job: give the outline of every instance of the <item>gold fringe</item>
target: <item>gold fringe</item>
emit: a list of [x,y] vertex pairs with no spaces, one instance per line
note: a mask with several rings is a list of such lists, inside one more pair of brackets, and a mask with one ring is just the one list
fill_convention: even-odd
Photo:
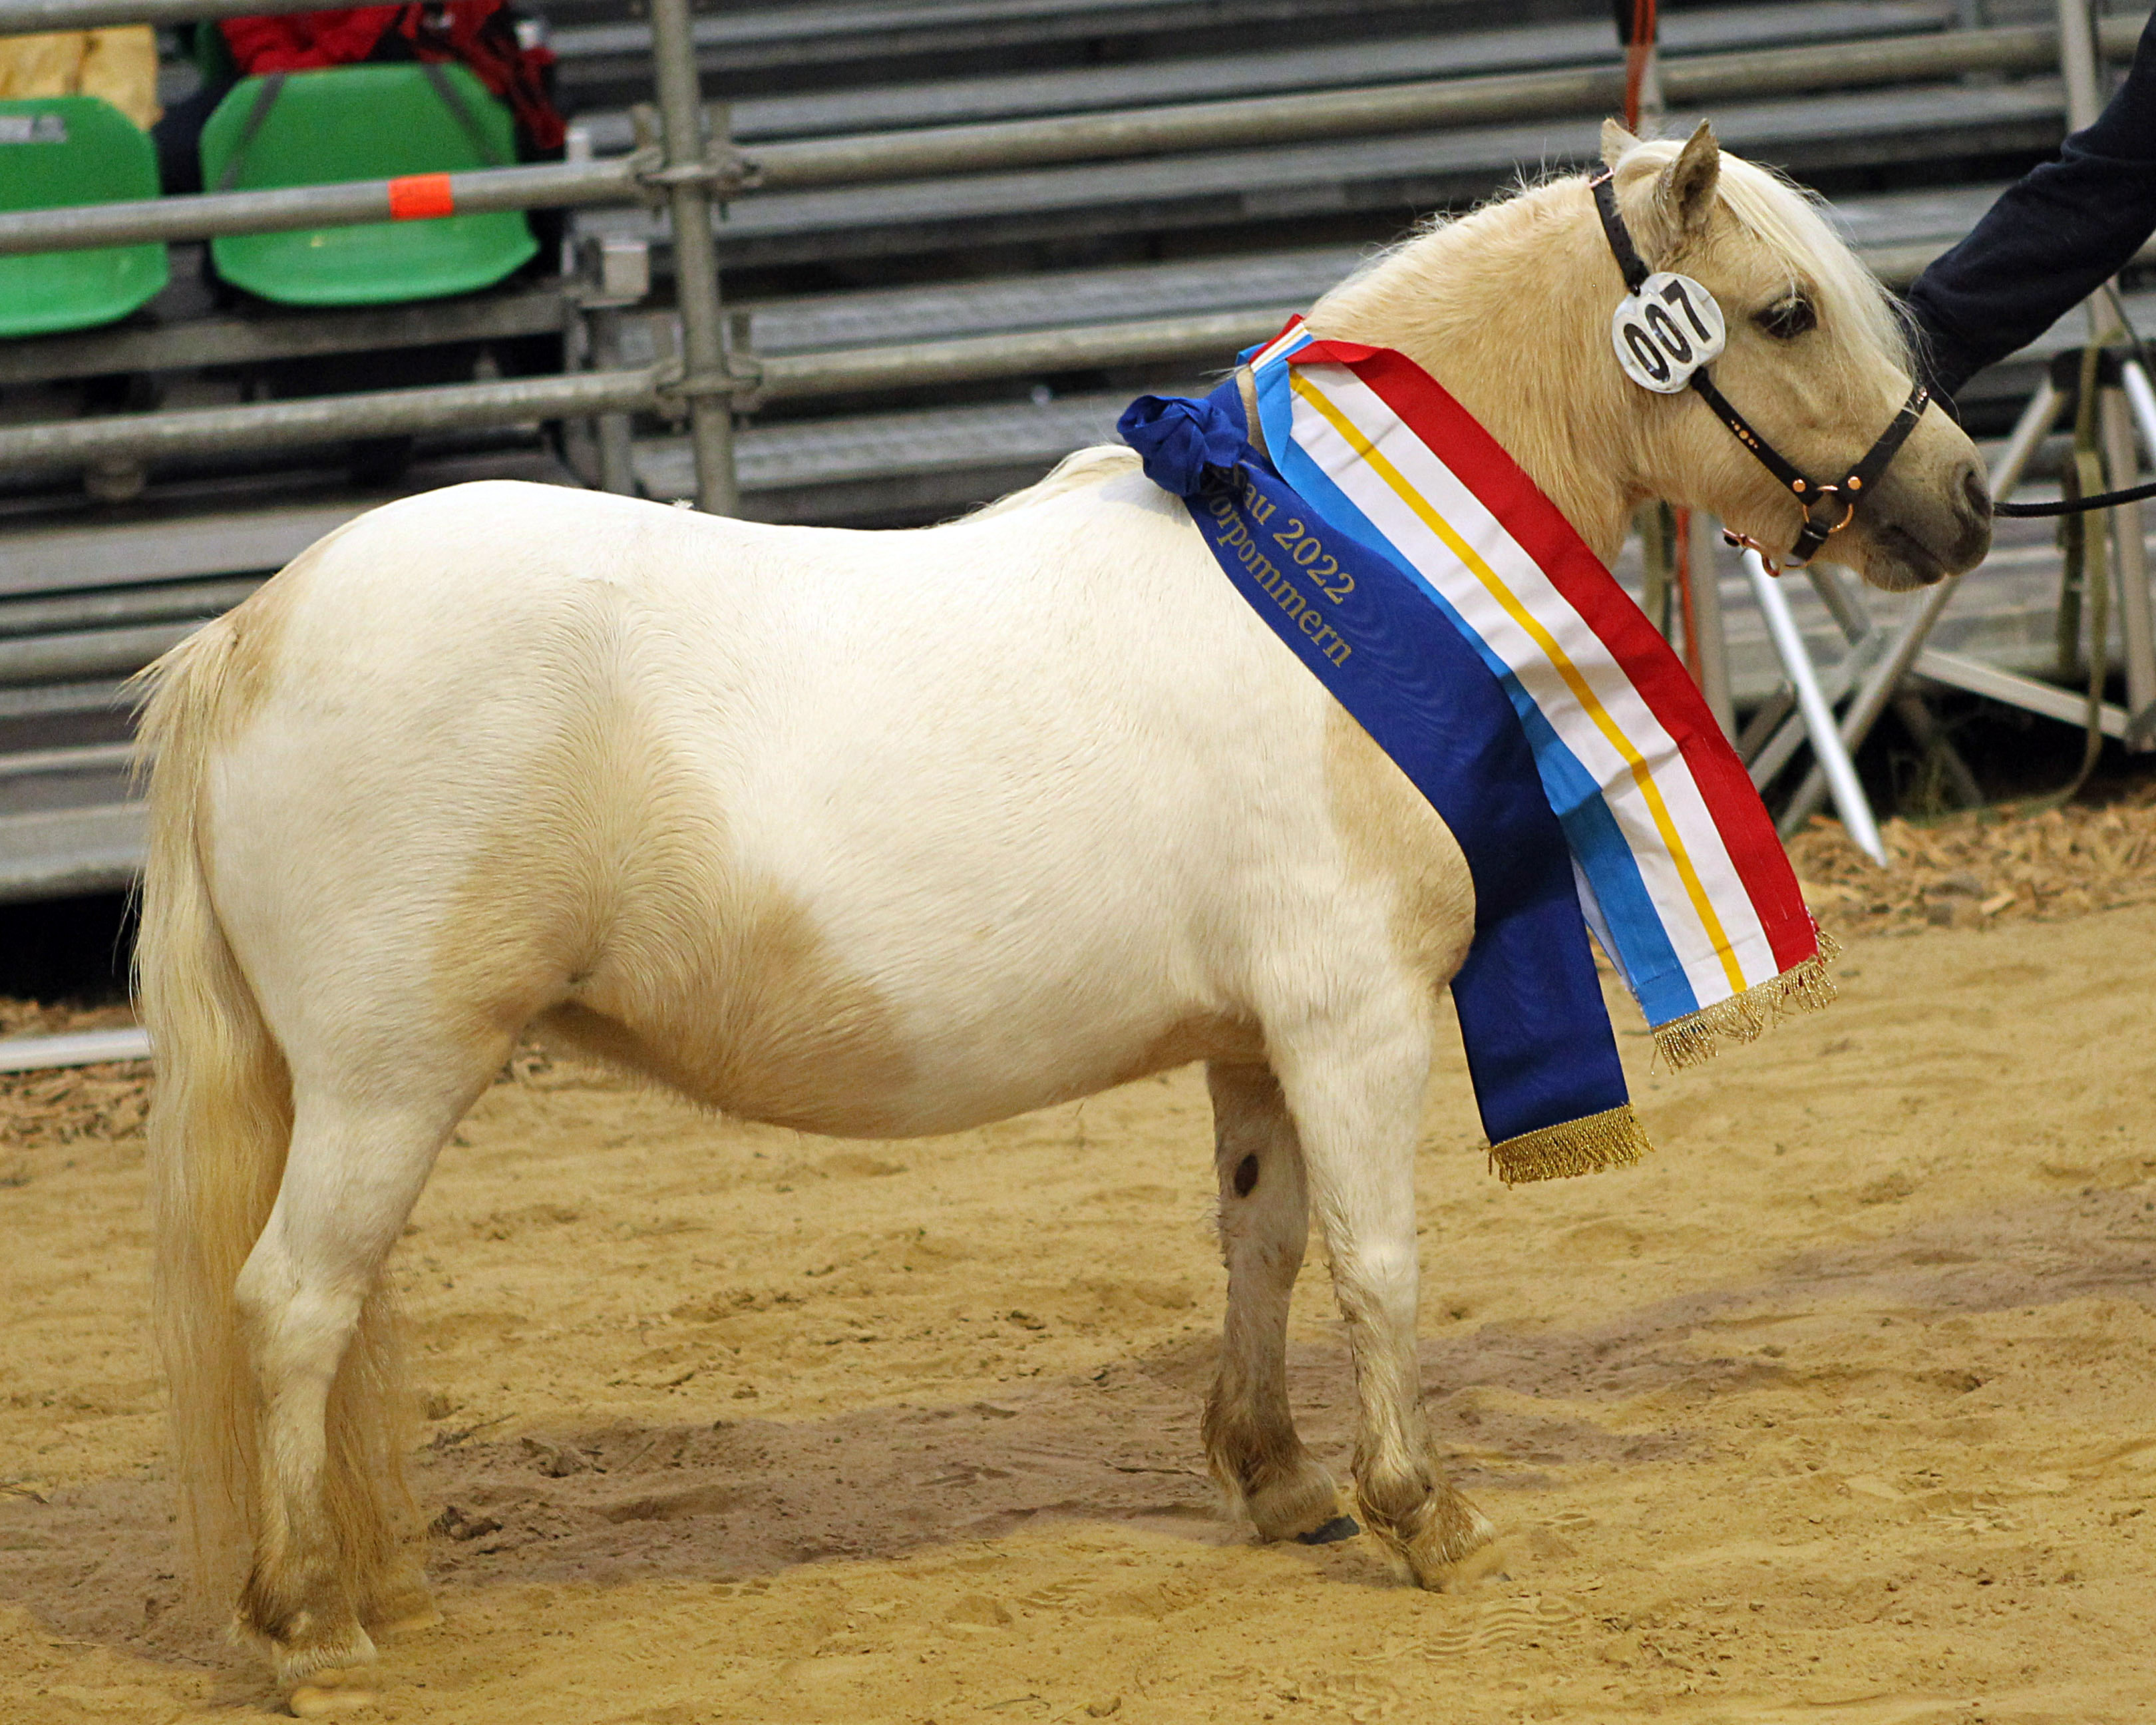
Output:
[[1486,1147],[1491,1170],[1510,1185],[1549,1178],[1575,1176],[1636,1163],[1652,1147],[1631,1106],[1628,1103],[1604,1111],[1542,1129]]
[[1657,1027],[1654,1033],[1657,1053],[1673,1069],[1700,1064],[1713,1057],[1722,1041],[1749,1042],[1794,1013],[1822,1009],[1833,1002],[1838,991],[1828,968],[1841,952],[1834,938],[1821,929],[1816,954],[1769,981],[1704,1009]]

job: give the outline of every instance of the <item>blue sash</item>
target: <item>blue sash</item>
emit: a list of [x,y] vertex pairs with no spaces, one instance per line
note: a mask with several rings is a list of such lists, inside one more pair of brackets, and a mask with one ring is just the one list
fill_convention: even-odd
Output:
[[1180,497],[1224,572],[1260,618],[1413,782],[1461,845],[1476,889],[1476,930],[1468,956],[1450,984],[1493,1167],[1509,1181],[1575,1173],[1637,1160],[1647,1144],[1634,1117],[1589,942],[1566,839],[1546,795],[1524,727],[1501,682],[1411,574],[1321,517],[1251,444],[1240,390],[1232,378],[1203,401],[1142,397],[1123,414],[1118,428],[1153,481]]

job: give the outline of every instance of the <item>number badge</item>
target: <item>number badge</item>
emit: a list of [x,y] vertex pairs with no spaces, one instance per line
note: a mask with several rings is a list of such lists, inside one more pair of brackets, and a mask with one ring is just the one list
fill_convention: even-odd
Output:
[[1659,271],[1647,276],[1638,290],[1620,301],[1613,316],[1612,336],[1616,355],[1627,376],[1644,388],[1659,393],[1674,393],[1687,386],[1694,372],[1722,353],[1727,336],[1723,316],[1712,295],[1697,280],[1672,272]]

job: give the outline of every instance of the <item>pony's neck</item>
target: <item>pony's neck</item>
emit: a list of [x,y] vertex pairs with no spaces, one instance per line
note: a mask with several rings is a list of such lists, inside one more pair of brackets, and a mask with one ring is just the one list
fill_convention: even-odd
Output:
[[1320,301],[1306,320],[1315,335],[1399,350],[1424,367],[1517,459],[1605,563],[1618,553],[1631,511],[1643,496],[1620,373],[1605,350],[1615,276],[1584,185],[1574,179],[1540,187],[1435,228],[1399,247]]

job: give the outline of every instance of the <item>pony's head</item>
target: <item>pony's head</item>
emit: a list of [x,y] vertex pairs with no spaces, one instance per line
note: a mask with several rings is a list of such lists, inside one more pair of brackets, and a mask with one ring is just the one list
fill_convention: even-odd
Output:
[[[1627,287],[1586,182],[1574,177],[1548,182],[1424,234],[1379,259],[1312,311],[1314,330],[1400,348],[1424,365],[1516,455],[1603,555],[1614,555],[1631,509],[1650,496],[1712,511],[1735,531],[1779,551],[1795,542],[1804,517],[1801,505],[1691,389],[1661,395],[1629,379],[1614,349],[1610,320]],[[1890,299],[1804,194],[1773,174],[1721,151],[1704,123],[1686,142],[1639,141],[1614,122],[1604,127],[1604,151],[1624,223],[1649,269],[1684,274],[1709,289],[1725,316],[1727,342],[1711,375],[1725,398],[1789,464],[1823,481],[1840,480],[1892,422],[1912,389],[1908,340]],[[1990,504],[1974,444],[1942,410],[1928,408],[1857,509],[1819,553],[1889,590],[1917,587],[1974,566],[1989,547]]]

